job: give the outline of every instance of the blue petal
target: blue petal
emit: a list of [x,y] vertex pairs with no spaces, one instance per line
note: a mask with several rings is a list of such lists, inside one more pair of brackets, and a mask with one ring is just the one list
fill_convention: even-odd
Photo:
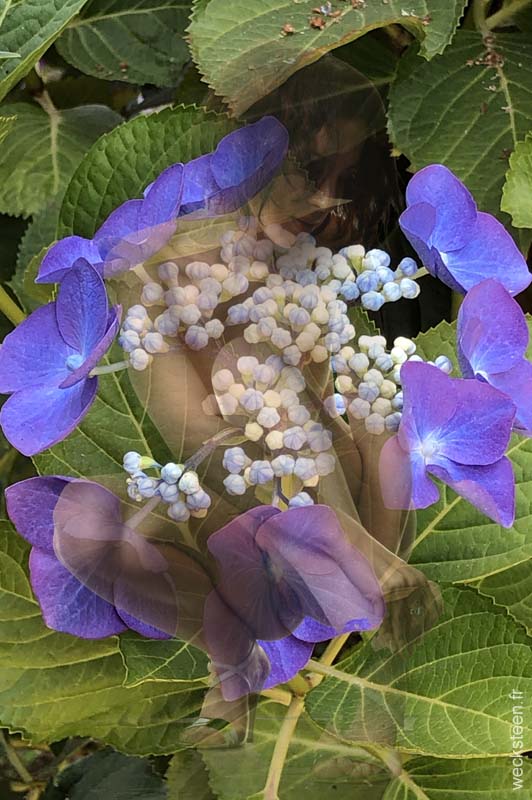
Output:
[[30,478],[7,487],[5,491],[5,497],[8,514],[19,534],[34,546],[53,555],[53,539],[54,527],[53,514],[57,501],[65,486],[71,479],[66,477],[58,476],[43,476]]
[[27,456],[35,455],[67,437],[77,426],[88,411],[95,397],[98,382],[96,377],[79,383],[70,388],[62,389],[51,386],[33,387],[19,391],[12,395],[3,406],[0,413],[0,424],[7,439],[14,447]]
[[472,371],[486,376],[490,374],[507,371],[522,362],[528,344],[529,336],[528,327],[523,312],[518,304],[498,281],[490,279],[475,285],[467,294],[460,308],[457,323],[457,342],[459,349],[468,362]]
[[436,221],[436,211],[434,207],[427,203],[418,203],[407,208],[400,216],[399,221],[400,226],[419,256],[424,266],[428,268],[433,265],[433,261],[431,241]]
[[507,395],[516,407],[515,427],[519,431],[532,435],[532,364],[524,359],[521,362],[506,372],[491,374],[487,377],[488,382],[497,389]]
[[0,349],[0,392],[8,393],[34,386],[47,385],[58,385],[68,374],[66,359],[76,351],[67,345],[60,333],[56,318],[56,303],[50,303],[33,312],[29,317],[16,327],[14,331],[6,336]]
[[89,357],[95,347],[105,334],[107,326],[108,314],[108,303],[106,290],[103,280],[94,268],[85,259],[79,259],[73,266],[63,280],[60,286],[56,306],[57,321],[60,332],[65,342],[85,358]]
[[286,638],[274,641],[265,641],[259,640],[258,644],[262,647],[268,658],[271,666],[271,671],[262,688],[266,689],[271,688],[279,684],[291,680],[300,670],[304,668],[312,656],[313,644],[302,641],[291,634]]
[[184,168],[183,164],[176,164],[165,169],[151,185],[145,196],[141,209],[140,220],[142,226],[147,228],[176,219],[179,213],[182,194],[183,192]]
[[114,306],[110,311],[108,317],[108,326],[104,335],[94,347],[84,362],[76,369],[71,372],[69,376],[60,384],[60,388],[68,388],[84,378],[87,377],[90,372],[98,363],[112,345],[115,338],[118,332],[120,322],[121,306]]
[[441,456],[436,464],[432,464],[429,468],[433,474],[489,517],[501,525],[508,528],[513,525],[515,514],[515,483],[511,462],[505,457],[492,464],[484,466],[463,466]]
[[437,432],[452,419],[456,410],[456,399],[451,379],[435,366],[420,362],[407,362],[401,366],[401,379],[404,396],[403,414],[399,434],[399,439],[403,449],[408,450],[417,447],[429,437]]
[[55,556],[34,547],[30,555],[30,576],[32,587],[40,605],[46,625],[51,629],[87,639],[97,639],[119,634],[128,629],[112,605],[96,595],[84,586],[62,566]]
[[42,262],[35,283],[51,283],[60,282],[79,258],[85,259],[101,272],[102,266],[100,253],[94,241],[77,236],[69,236],[59,241],[48,250]]
[[429,479],[423,458],[417,452],[407,452],[401,447],[398,436],[394,436],[385,443],[381,451],[379,462],[379,477],[384,506],[389,509],[415,509],[427,508],[439,500],[440,493],[434,482]]

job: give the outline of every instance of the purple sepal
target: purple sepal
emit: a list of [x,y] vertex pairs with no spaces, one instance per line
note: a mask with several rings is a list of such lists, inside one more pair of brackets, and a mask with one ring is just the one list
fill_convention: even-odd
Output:
[[312,655],[314,644],[297,638],[293,634],[283,639],[272,641],[262,641],[258,642],[266,654],[271,666],[270,672],[262,688],[267,689],[290,680],[301,670],[305,667]]
[[53,512],[59,497],[65,486],[71,479],[60,476],[37,476],[8,486],[5,491],[6,506],[8,514],[19,534],[32,545],[53,555],[53,533],[54,529]]
[[101,275],[103,267],[102,260],[97,245],[91,240],[76,235],[72,235],[65,238],[52,245],[46,254],[40,266],[35,283],[57,283],[62,281],[73,265],[79,258],[83,258],[95,267]]

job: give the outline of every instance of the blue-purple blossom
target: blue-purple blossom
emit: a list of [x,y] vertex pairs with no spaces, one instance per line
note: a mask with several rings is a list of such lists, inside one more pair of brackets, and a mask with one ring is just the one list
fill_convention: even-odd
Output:
[[435,164],[420,170],[409,182],[406,192],[407,208],[400,217],[400,226],[430,273],[455,290],[464,293],[483,280],[489,278],[494,278],[501,282],[512,295],[519,293],[530,284],[531,279],[526,262],[510,235],[499,221],[489,213],[479,212],[473,197],[461,181],[446,166]]
[[145,191],[142,199],[129,200],[114,210],[91,240],[76,235],[66,237],[50,248],[41,265],[36,283],[60,282],[76,259],[82,257],[88,260],[106,278],[139,266],[158,252],[170,239],[176,230],[178,218],[194,213],[195,217],[209,217],[234,212],[266,186],[277,171],[287,152],[288,134],[284,126],[273,117],[265,117],[256,123],[234,131],[222,139],[214,152],[200,157],[185,164],[176,164],[165,169]]
[[61,286],[56,301],[39,308],[6,337],[0,348],[0,392],[12,394],[3,406],[0,415],[0,424],[6,437],[14,447],[26,455],[33,455],[64,439],[79,423],[89,409],[96,395],[98,379],[89,374],[110,347],[118,331],[120,306],[109,307],[104,283],[94,268],[85,259],[77,259]]
[[101,638],[121,633],[129,628],[151,638],[167,638],[176,628],[175,595],[168,581],[169,562],[156,548],[122,521],[120,500],[103,487],[88,481],[78,481],[62,476],[32,477],[8,487],[5,493],[8,514],[19,532],[32,546],[29,562],[31,584],[41,608],[46,625],[51,629],[88,639]]
[[[328,506],[314,505],[290,509],[284,513],[270,505],[253,508],[236,518],[208,539],[208,547],[218,562],[219,580],[215,590],[207,600],[204,626],[207,645],[222,685],[224,698],[232,699],[290,679],[309,660],[314,642],[324,640],[345,631],[378,628],[384,616],[384,602],[380,587],[370,564],[348,541],[335,513]],[[226,621],[230,611],[234,629],[240,631],[238,647]]]
[[485,381],[510,397],[517,409],[515,422],[518,430],[532,432],[532,364],[524,357],[530,340],[526,319],[519,305],[498,281],[490,279],[482,282],[468,292],[459,311],[457,326],[457,341],[458,357],[462,372],[465,378],[477,378]]
[[516,408],[507,396],[485,383],[475,380],[452,379],[436,367],[422,362],[408,362],[400,369],[405,403],[398,433],[384,444],[380,458],[380,481],[385,506],[389,508],[426,508],[439,500],[439,488],[428,476],[432,475],[444,482],[493,520],[506,527],[512,527],[515,511],[515,486],[511,462],[504,454],[508,445]]

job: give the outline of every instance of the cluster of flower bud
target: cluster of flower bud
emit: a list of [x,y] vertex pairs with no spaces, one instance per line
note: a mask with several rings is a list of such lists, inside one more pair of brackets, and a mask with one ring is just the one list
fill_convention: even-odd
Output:
[[340,254],[344,256],[356,272],[357,276],[353,286],[346,286],[342,294],[346,300],[352,301],[359,299],[363,308],[372,311],[378,311],[385,303],[394,302],[402,298],[413,299],[419,295],[420,287],[412,278],[418,270],[416,262],[410,257],[402,258],[395,271],[390,268],[391,260],[389,254],[382,250],[373,249],[366,252],[362,245],[353,245],[341,250]]
[[[123,456],[123,468],[129,475],[127,482],[127,491],[129,496],[137,502],[157,496],[168,505],[167,513],[170,518],[177,522],[186,522],[190,517],[201,518],[205,517],[211,504],[211,498],[201,487],[197,473],[192,470],[187,470],[185,465],[170,462],[162,466],[149,457],[144,457],[135,451],[130,451]],[[146,470],[152,470],[156,471],[156,477],[151,477],[146,474]]]
[[228,369],[221,369],[214,374],[212,382],[217,395],[217,402],[223,415],[233,417],[243,417],[242,426],[248,440],[264,443],[266,450],[265,458],[253,462],[240,447],[231,447],[225,451],[223,465],[229,474],[223,482],[229,494],[243,495],[249,487],[271,483],[276,479],[294,475],[306,487],[316,487],[320,477],[333,473],[335,466],[335,459],[331,452],[332,436],[319,422],[314,421],[300,397],[305,388],[305,380],[299,368],[285,365],[280,356],[270,356],[262,363],[252,356],[239,358],[236,365],[237,377]]
[[[367,432],[376,435],[397,430],[401,421],[403,402],[400,373],[402,364],[408,361],[424,361],[417,353],[415,343],[406,337],[396,337],[391,349],[387,350],[385,337],[380,336],[359,336],[357,350],[350,346],[345,347],[333,357],[331,366],[335,374],[335,386],[336,392],[325,400],[325,408],[332,418],[346,413],[356,420],[363,420]],[[452,370],[452,364],[446,356],[438,356],[432,363],[448,375]]]

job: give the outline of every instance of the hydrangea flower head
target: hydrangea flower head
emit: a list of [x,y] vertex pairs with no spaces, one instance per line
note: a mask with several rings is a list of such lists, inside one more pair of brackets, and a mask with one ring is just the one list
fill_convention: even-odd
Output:
[[170,239],[176,230],[178,218],[193,213],[204,218],[234,212],[269,183],[286,155],[288,144],[288,132],[274,117],[265,117],[257,122],[234,131],[222,139],[214,152],[195,159],[184,165],[179,163],[168,167],[146,188],[143,199],[128,200],[112,212],[91,240],[76,235],[66,237],[50,248],[42,262],[36,283],[60,282],[76,259],[84,257],[105,277],[111,277],[140,265],[158,252]]
[[510,235],[499,221],[490,214],[478,211],[475,201],[463,183],[445,166],[436,164],[426,167],[415,174],[408,184],[406,192],[407,208],[400,217],[400,226],[430,273],[455,290],[464,293],[484,279],[494,278],[500,281],[513,296],[529,286],[531,279],[526,262]]
[[89,409],[96,395],[98,379],[89,374],[109,348],[118,331],[120,307],[109,308],[105,286],[97,271],[85,259],[78,259],[61,285],[56,301],[39,308],[6,337],[0,349],[0,392],[12,395],[3,406],[0,415],[0,424],[9,442],[25,455],[33,455],[63,439],[77,426]]
[[529,339],[528,325],[519,305],[499,282],[491,279],[482,282],[468,292],[460,309],[457,322],[458,357],[463,376],[467,378],[479,378],[509,396],[516,406],[516,429],[532,433],[532,365],[525,357]]
[[[244,694],[288,680],[309,660],[314,642],[326,639],[344,631],[372,629],[379,626],[384,616],[384,603],[379,584],[368,561],[349,543],[333,510],[322,504],[289,509],[283,512],[273,506],[261,506],[248,510],[209,538],[208,546],[219,566],[219,583],[206,605],[205,628],[206,640],[218,673],[222,664],[230,676],[222,685],[225,699],[234,699]],[[230,648],[225,620],[229,609],[251,635],[254,647],[241,651]],[[259,644],[270,658],[260,658]]]
[[[47,627],[87,639],[101,638],[121,633],[129,628],[151,638],[168,638],[170,626],[175,631],[175,607],[170,611],[172,593],[165,582],[169,566],[166,557],[143,537],[123,523],[119,499],[105,488],[89,481],[77,481],[60,475],[31,478],[8,487],[5,492],[8,514],[19,532],[32,546],[29,563],[32,588],[39,602]],[[91,539],[84,538],[90,528]],[[145,588],[149,583],[150,599]]]
[[380,456],[380,479],[384,502],[387,508],[426,508],[439,500],[439,490],[429,475],[440,479],[495,521],[506,527],[512,526],[515,510],[515,488],[511,462],[504,455],[510,436],[516,408],[507,396],[485,383],[474,380],[452,379],[436,367],[422,362],[407,362],[401,370],[404,398],[403,414],[398,434],[385,443]]

